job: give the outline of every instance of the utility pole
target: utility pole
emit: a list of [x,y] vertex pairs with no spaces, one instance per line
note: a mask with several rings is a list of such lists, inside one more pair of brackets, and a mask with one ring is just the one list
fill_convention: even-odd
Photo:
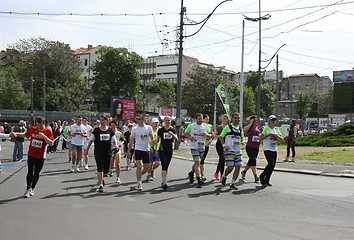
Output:
[[[183,0],[181,0],[180,24],[179,39],[179,56],[178,63],[177,84],[177,89],[176,110],[176,128],[177,136],[181,135],[180,134],[180,128],[182,124],[181,117],[181,110],[182,90],[182,86],[181,88],[182,82],[182,70],[183,50],[183,32],[184,24],[183,20],[184,12],[186,12],[186,8],[184,7]],[[174,149],[177,150],[179,149],[179,141],[177,141],[176,140]]]
[[34,125],[34,97],[33,82],[34,82],[33,75],[33,63],[31,62],[29,63],[30,69],[30,90],[31,96],[30,94],[31,100],[30,111],[30,115],[32,126]]
[[240,122],[241,128],[243,125],[243,110],[244,86],[244,34],[245,22],[243,19],[242,24],[242,45],[241,62],[241,74],[240,91],[240,111],[239,109],[240,115]]

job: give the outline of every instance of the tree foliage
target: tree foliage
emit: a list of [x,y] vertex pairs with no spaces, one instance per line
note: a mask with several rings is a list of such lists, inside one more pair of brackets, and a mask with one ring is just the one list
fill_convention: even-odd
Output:
[[92,68],[95,75],[92,87],[95,98],[98,102],[105,104],[109,104],[112,96],[124,95],[130,97],[132,97],[136,95],[140,88],[140,75],[138,71],[142,64],[143,58],[134,52],[130,52],[125,48],[102,47],[97,52],[100,56],[98,61],[95,62]]
[[308,93],[300,92],[298,97],[298,101],[295,104],[295,111],[300,117],[300,119],[302,119],[307,116],[310,111],[311,111],[312,101],[310,96]]
[[85,96],[85,90],[83,80],[80,75],[82,71],[81,63],[74,55],[68,44],[56,41],[52,41],[41,37],[22,40],[10,47],[17,50],[17,60],[13,63],[18,70],[18,75],[22,82],[24,88],[29,95],[30,91],[30,76],[33,75],[34,95],[34,108],[38,110],[42,108],[43,98],[44,76],[44,72],[46,72],[46,110],[53,111],[73,111],[77,109],[80,103],[84,102]]
[[177,107],[176,106],[176,84],[166,80],[158,80],[150,82],[147,86],[147,92],[150,93],[154,93],[159,95],[158,98],[158,107],[173,108]]
[[328,115],[333,107],[333,88],[330,88],[328,91],[322,92],[317,95],[317,113],[322,116]]
[[16,68],[12,66],[6,66],[0,63],[0,108],[5,109],[24,110],[28,108],[30,104],[30,100],[29,95],[25,93],[20,80],[18,77]]

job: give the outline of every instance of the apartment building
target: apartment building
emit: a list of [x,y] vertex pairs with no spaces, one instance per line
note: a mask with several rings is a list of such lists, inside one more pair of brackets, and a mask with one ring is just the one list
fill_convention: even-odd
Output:
[[93,47],[92,45],[88,45],[88,47],[86,48],[81,48],[74,50],[74,53],[79,60],[81,61],[83,69],[83,71],[81,75],[85,80],[87,80],[91,79],[94,75],[92,71],[92,70],[89,69],[92,65],[94,62],[98,60],[99,56],[100,55],[95,52],[98,50],[103,47],[100,45]]

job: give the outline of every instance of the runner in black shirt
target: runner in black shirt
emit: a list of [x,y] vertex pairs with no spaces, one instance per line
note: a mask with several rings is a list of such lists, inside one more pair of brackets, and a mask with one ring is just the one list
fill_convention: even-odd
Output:
[[108,127],[108,119],[106,115],[101,115],[99,119],[101,124],[100,127],[95,128],[88,143],[87,149],[85,150],[85,154],[87,154],[93,141],[94,143],[94,156],[96,161],[97,167],[97,174],[99,186],[98,191],[103,193],[103,188],[104,182],[103,177],[108,175],[111,153],[111,146],[113,145],[118,150],[117,141],[115,135],[112,129]]
[[162,182],[161,187],[165,190],[167,190],[167,171],[172,158],[173,150],[173,140],[178,141],[178,137],[177,137],[175,129],[171,126],[171,117],[167,115],[164,119],[164,126],[158,130],[158,136],[156,142],[156,146],[157,148],[158,144],[160,140],[161,142],[159,150],[160,159],[162,167]]

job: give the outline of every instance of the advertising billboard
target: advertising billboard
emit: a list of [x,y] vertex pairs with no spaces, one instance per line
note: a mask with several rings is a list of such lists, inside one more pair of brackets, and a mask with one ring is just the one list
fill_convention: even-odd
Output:
[[354,82],[354,70],[344,70],[342,71],[333,71],[333,82]]
[[112,97],[112,101],[111,114],[112,118],[119,121],[124,120],[133,120],[135,119],[136,111],[136,99],[128,98],[124,98]]

